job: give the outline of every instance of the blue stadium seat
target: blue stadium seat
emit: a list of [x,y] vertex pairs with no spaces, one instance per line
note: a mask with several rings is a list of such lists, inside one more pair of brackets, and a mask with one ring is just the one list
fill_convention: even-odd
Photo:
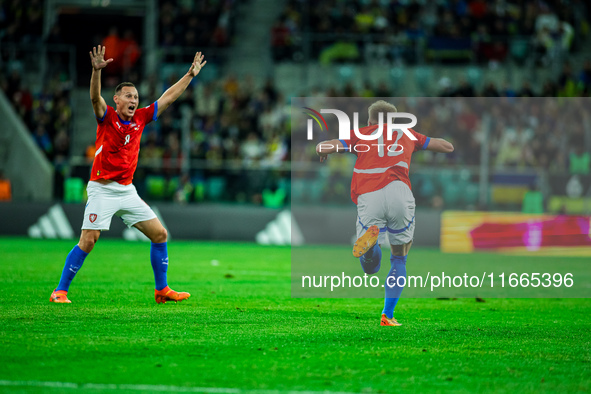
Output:
[[457,173],[457,177],[455,180],[456,185],[460,188],[462,189],[466,189],[469,185],[471,181],[472,177],[472,175],[470,171],[466,169],[462,169]]
[[390,76],[392,80],[393,84],[393,86],[403,86],[405,82],[406,74],[406,70],[400,67],[395,67],[390,70]]
[[288,197],[289,198],[290,198],[291,190],[291,179],[289,178],[281,178],[278,183],[279,188],[285,190]]
[[478,203],[479,199],[479,185],[475,183],[471,183],[467,184],[463,191],[462,197],[464,197],[462,199],[465,204],[474,205]]
[[478,68],[474,67],[470,67],[467,71],[466,73],[468,82],[473,86],[479,87],[482,83],[482,71]]
[[215,63],[211,63],[211,64],[208,62],[207,66],[203,68],[203,70],[199,72],[199,77],[200,81],[207,83],[208,82],[218,79],[219,72],[219,68]]
[[438,182],[441,188],[445,188],[447,185],[452,184],[456,181],[456,177],[453,171],[451,170],[446,169],[439,171],[437,175],[438,181]]
[[339,67],[339,76],[342,82],[347,82],[351,80],[353,78],[354,74],[354,69],[352,66],[348,65],[344,65]]
[[471,179],[472,175],[470,171],[466,169],[463,169],[459,171],[459,180],[463,182],[469,182]]
[[433,72],[432,68],[424,67],[416,67],[414,70],[414,77],[416,82],[417,88],[418,86],[422,92],[428,92],[433,85],[432,78],[433,80]]
[[443,185],[443,198],[446,207],[458,207],[462,194],[462,190],[458,187],[452,183],[447,183]]
[[512,39],[509,44],[509,52],[512,57],[516,60],[520,62],[524,61],[528,55],[529,49],[529,39]]
[[423,198],[429,198],[435,195],[436,193],[436,189],[435,184],[431,178],[432,177],[429,177],[425,176],[421,181],[418,186],[419,196]]
[[306,191],[306,181],[305,179],[301,179],[295,178],[297,179],[292,179],[291,184],[291,195],[292,203],[299,203],[303,202]]
[[308,192],[309,201],[312,202],[319,202],[322,198],[322,197],[324,190],[325,182],[321,180],[318,179],[309,181],[308,186],[309,188],[307,192]]
[[220,200],[225,192],[226,184],[226,179],[223,177],[212,177],[207,179],[206,184],[206,195],[209,200]]

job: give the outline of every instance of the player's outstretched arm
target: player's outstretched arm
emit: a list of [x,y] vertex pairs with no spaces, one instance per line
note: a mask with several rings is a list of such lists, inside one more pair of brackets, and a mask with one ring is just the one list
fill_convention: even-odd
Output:
[[192,79],[192,78],[196,76],[207,62],[203,61],[204,57],[200,51],[195,54],[194,60],[190,68],[184,76],[176,83],[164,92],[162,96],[157,100],[158,108],[157,117],[173,103],[185,91]]
[[106,48],[98,44],[98,48],[93,46],[93,50],[89,52],[93,69],[91,78],[90,91],[90,96],[96,118],[102,119],[107,109],[107,105],[101,94],[101,69],[107,66],[107,65],[114,60],[112,58],[105,60],[104,57]]
[[343,152],[347,149],[343,145],[341,141],[337,139],[332,139],[334,140],[329,140],[320,142],[316,147],[316,153],[320,158],[320,162],[324,162],[329,154],[340,152]]
[[453,145],[449,142],[443,139],[439,138],[431,138],[427,147],[426,150],[442,153],[450,153],[454,151],[454,149]]

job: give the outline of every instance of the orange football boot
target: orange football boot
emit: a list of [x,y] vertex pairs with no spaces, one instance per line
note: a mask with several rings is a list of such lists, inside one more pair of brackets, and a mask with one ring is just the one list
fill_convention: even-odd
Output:
[[155,299],[158,304],[162,303],[166,303],[168,301],[176,301],[174,302],[182,301],[190,297],[190,294],[186,292],[177,292],[171,289],[168,286],[161,290],[155,290]]
[[379,228],[374,225],[369,227],[367,231],[360,237],[356,241],[353,248],[353,253],[354,257],[360,257],[368,251],[377,243],[379,235]]
[[57,303],[71,303],[71,302],[67,297],[67,291],[59,290],[54,290],[51,295],[50,298],[50,302]]
[[383,315],[382,313],[381,318],[380,326],[401,326],[402,324],[398,322],[397,321],[394,317],[390,319],[384,314]]

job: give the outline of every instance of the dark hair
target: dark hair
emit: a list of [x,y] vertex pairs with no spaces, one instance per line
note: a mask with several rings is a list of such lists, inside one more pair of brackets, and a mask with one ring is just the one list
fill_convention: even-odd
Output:
[[125,82],[118,84],[115,90],[115,94],[119,94],[121,91],[123,87],[134,87],[135,89],[135,85],[133,83],[129,82]]

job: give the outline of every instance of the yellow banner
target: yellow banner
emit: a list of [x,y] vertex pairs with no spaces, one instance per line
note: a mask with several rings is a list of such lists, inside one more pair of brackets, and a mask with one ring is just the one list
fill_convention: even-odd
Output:
[[585,216],[563,215],[548,215],[496,212],[445,211],[442,215],[441,234],[441,251],[448,253],[468,253],[476,251],[493,251],[510,254],[517,254],[591,256],[591,238],[590,229],[591,217]]

